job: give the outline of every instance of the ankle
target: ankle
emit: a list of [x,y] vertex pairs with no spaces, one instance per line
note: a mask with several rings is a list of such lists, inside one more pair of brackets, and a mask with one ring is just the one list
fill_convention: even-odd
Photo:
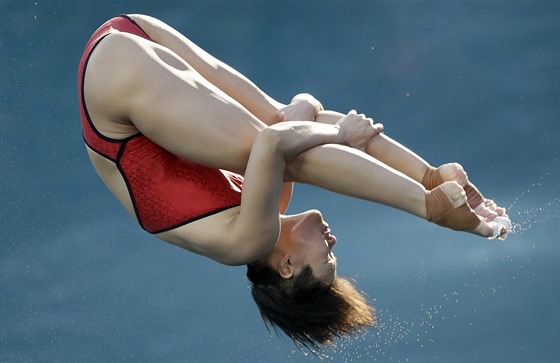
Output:
[[427,220],[442,226],[456,230],[471,231],[475,229],[479,225],[480,221],[474,212],[470,209],[466,203],[466,196],[462,187],[455,181],[446,182],[429,192],[426,197],[426,208]]
[[436,168],[432,166],[428,166],[426,170],[423,178],[421,182],[421,183],[425,188],[425,189],[429,191],[435,188],[444,182],[440,173],[440,172],[439,168]]
[[456,181],[447,181],[442,184],[439,187],[447,197],[454,208],[466,203],[467,199],[466,194],[462,186]]
[[457,181],[460,185],[464,187],[468,182],[467,174],[464,169],[460,164],[456,163],[449,163],[439,166],[437,169],[439,172],[443,181]]

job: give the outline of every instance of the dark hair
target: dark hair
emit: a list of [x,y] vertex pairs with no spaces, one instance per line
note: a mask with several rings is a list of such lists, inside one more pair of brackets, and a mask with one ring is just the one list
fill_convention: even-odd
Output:
[[334,337],[344,338],[353,333],[360,332],[366,326],[374,326],[376,319],[374,315],[375,309],[367,303],[366,299],[353,285],[349,280],[341,277],[336,277],[332,285],[328,286],[317,279],[313,274],[310,266],[306,266],[299,274],[288,279],[284,278],[267,263],[260,261],[248,265],[247,276],[252,283],[252,294],[267,328],[272,327],[278,334],[278,327],[297,344],[300,349],[304,347],[314,352],[323,345],[332,345]]

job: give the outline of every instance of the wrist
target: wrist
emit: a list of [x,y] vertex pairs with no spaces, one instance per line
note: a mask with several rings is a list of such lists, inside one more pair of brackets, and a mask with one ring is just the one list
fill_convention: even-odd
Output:
[[334,143],[338,144],[345,145],[347,144],[346,140],[347,138],[347,134],[343,127],[340,126],[340,124],[336,124],[332,126],[337,129],[336,142]]

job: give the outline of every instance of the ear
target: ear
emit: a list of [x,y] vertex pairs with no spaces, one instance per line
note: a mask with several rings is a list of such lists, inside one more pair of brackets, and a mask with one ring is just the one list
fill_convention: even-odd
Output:
[[281,277],[287,279],[292,277],[294,273],[294,266],[292,263],[290,255],[287,254],[282,257],[278,271]]

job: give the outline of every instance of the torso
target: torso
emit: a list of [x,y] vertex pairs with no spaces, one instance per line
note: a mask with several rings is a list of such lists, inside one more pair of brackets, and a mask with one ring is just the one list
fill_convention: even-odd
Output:
[[[153,143],[142,135],[126,117],[111,112],[111,107],[98,107],[95,102],[90,102],[101,90],[88,87],[88,80],[95,74],[95,62],[88,63],[88,53],[94,54],[92,49],[88,52],[86,47],[86,56],[80,69],[85,73],[80,93],[83,88],[83,103],[82,122],[88,155],[98,174],[105,184],[142,227],[159,238],[197,253],[204,251],[204,241],[193,241],[189,236],[200,235],[200,231],[221,224],[228,224],[237,217],[239,211],[242,178],[232,173],[204,167],[176,157]],[[165,193],[171,188],[177,188],[176,194]],[[124,28],[135,25],[132,21]],[[103,149],[103,143],[107,143],[107,150]],[[125,142],[126,147],[119,146]],[[140,37],[142,31],[138,29]],[[157,161],[164,160],[163,164]]]

